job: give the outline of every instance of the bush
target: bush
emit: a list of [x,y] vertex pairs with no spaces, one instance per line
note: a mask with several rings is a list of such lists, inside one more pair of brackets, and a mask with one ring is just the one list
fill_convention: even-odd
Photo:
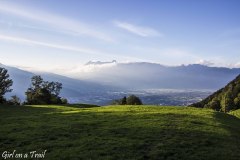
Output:
[[30,88],[29,87],[25,93],[26,95],[26,100],[25,104],[66,104],[67,102],[67,100],[61,98],[59,95],[62,88],[62,84],[58,82],[52,82],[44,81],[41,76],[33,76],[31,80],[32,84]]
[[138,96],[132,95],[130,96],[126,99],[127,105],[142,105],[142,100],[141,102],[140,98],[136,97]]
[[11,98],[7,103],[7,104],[12,105],[21,105],[21,101],[20,98],[15,95],[11,97]]
[[64,104],[68,104],[68,103],[67,99],[63,98],[61,98],[61,103]]
[[129,97],[124,97],[121,99],[116,100],[112,101],[112,103],[110,104],[115,105],[142,105],[142,102],[139,97],[138,97],[134,95],[130,95]]

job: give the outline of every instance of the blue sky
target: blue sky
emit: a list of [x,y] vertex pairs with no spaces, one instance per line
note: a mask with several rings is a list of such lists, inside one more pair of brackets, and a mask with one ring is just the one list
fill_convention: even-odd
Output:
[[28,67],[43,70],[48,70],[73,68],[86,63],[91,60],[127,62],[143,61],[163,64],[168,65],[176,65],[198,63],[217,66],[240,67],[240,0],[121,0],[117,1],[113,0],[6,0],[0,0],[0,63],[17,66]]

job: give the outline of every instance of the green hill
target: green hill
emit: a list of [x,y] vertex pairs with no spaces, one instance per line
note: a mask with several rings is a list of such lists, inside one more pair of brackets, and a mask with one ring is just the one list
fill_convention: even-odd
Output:
[[192,107],[203,108],[210,108],[215,110],[224,112],[228,112],[232,110],[235,110],[240,108],[240,75],[234,79],[234,80],[229,83],[223,88],[214,93],[203,100],[197,103],[191,105]]
[[45,159],[55,160],[56,159],[171,159],[198,160],[202,159],[207,160],[220,159],[227,160],[232,160],[239,159],[240,155],[240,119],[230,115],[206,109],[183,107],[136,106],[116,106],[96,107],[86,106],[80,107],[76,106],[24,106],[20,107],[0,106],[0,120],[1,124],[0,133],[0,148],[1,156],[4,151],[20,153],[28,153],[32,151],[42,152],[46,149]]

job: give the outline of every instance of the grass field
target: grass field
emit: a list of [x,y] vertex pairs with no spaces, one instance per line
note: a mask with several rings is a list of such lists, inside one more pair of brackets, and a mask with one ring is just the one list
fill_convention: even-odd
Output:
[[88,106],[78,107],[76,104],[71,106],[21,106],[16,107],[10,106],[0,106],[0,120],[1,124],[0,131],[0,150],[2,160],[2,153],[5,151],[13,152],[14,149],[18,153],[27,153],[31,151],[42,152],[47,149],[45,159],[58,159],[167,159],[186,160],[190,159],[197,160],[240,160],[240,119],[227,114],[211,111],[213,110],[182,107],[137,106],[117,106],[95,107]]
[[230,114],[239,118],[240,118],[240,109],[232,111],[231,110]]

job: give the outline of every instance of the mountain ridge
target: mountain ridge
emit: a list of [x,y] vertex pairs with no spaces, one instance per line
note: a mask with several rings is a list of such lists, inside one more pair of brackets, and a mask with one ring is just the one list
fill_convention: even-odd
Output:
[[115,65],[104,67],[94,68],[90,72],[86,72],[76,71],[74,74],[75,77],[79,79],[85,79],[89,81],[101,83],[111,84],[112,85],[116,84],[121,87],[125,88],[142,89],[156,88],[177,89],[212,89],[216,90],[228,82],[240,73],[240,68],[213,67],[211,67],[199,64],[186,65],[176,66],[166,66],[159,64],[155,63],[141,62],[133,62],[129,63],[118,63]]
[[[41,75],[45,81],[57,81],[63,84],[63,88],[60,96],[69,99],[69,102],[74,103],[80,102],[85,103],[92,103],[100,105],[104,104],[109,104],[113,98],[120,98],[116,96],[121,94],[120,92],[127,94],[134,90],[138,90],[140,94],[149,89],[163,89],[186,90],[205,90],[205,89],[214,91],[226,84],[240,73],[240,69],[235,69],[214,67],[210,67],[197,64],[196,65],[180,66],[166,66],[154,63],[143,62],[131,63],[118,63],[109,67],[101,67],[97,71],[89,72],[90,76],[85,73],[79,73],[85,78],[80,78],[78,77],[72,78],[48,72],[30,72],[18,68],[5,65],[0,65],[8,70],[10,75],[14,82],[13,87],[13,92],[7,94],[8,98],[12,95],[17,95],[23,100],[26,98],[24,93],[30,85],[30,80],[33,75]],[[156,100],[157,104],[162,104],[162,100]],[[188,95],[187,91],[185,95]],[[158,96],[154,97],[158,99]],[[169,104],[164,101],[164,103]]]

